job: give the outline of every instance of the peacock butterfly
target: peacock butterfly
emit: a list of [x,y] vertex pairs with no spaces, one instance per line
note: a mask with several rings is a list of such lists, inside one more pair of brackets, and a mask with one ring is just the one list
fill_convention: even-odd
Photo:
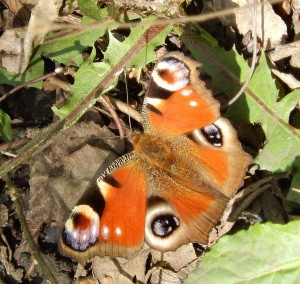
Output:
[[209,235],[213,227],[220,218],[230,199],[243,182],[245,171],[251,160],[241,147],[235,131],[227,119],[220,117],[219,104],[212,96],[198,76],[198,63],[176,51],[161,58],[154,69],[148,92],[142,109],[144,133],[132,136],[134,150],[118,159],[100,175],[85,201],[74,207],[70,216],[64,226],[59,244],[61,253],[83,263],[94,255],[103,255],[129,257],[140,250],[144,242],[151,247],[163,252],[177,249],[181,245],[193,242],[207,244]]

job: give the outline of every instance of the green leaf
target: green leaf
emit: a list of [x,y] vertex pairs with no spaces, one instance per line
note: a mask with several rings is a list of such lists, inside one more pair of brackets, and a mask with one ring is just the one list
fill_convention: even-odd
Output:
[[[51,36],[48,37],[43,45],[42,44],[37,53],[39,57],[42,55],[51,59],[55,60],[68,66],[72,65],[79,66],[83,63],[84,59],[81,53],[88,47],[93,47],[96,40],[105,34],[106,28],[102,27],[100,23],[98,23],[91,19],[84,16],[82,20],[83,29],[79,30],[71,31],[69,34],[65,32],[60,39],[56,33],[53,40],[51,40]],[[108,23],[112,22],[112,20],[103,21],[103,27]],[[90,29],[89,24],[94,24]]]
[[300,220],[283,225],[273,224],[269,223],[265,224],[256,224],[247,231],[241,231],[234,235],[221,238],[211,251],[206,253],[198,268],[190,274],[185,282],[186,284],[205,283],[261,283],[299,283],[300,275],[300,240],[299,236],[300,228]]
[[[24,73],[17,75],[11,73],[7,71],[3,68],[0,68],[0,83],[8,84],[9,85],[13,86],[17,86],[21,84],[37,78],[43,76],[44,66],[43,60],[39,59],[37,60],[32,60],[27,69]],[[42,82],[40,82],[30,85],[32,87],[41,88],[42,86]]]
[[[68,32],[64,31],[61,33],[52,33],[48,35],[44,42],[36,51],[27,69],[23,74],[17,75],[11,74],[4,69],[0,69],[0,82],[14,86],[17,86],[27,81],[41,77],[44,73],[44,63],[42,56],[46,57],[68,66],[72,65],[79,66],[83,63],[84,59],[81,53],[88,47],[92,47],[97,39],[105,34],[106,30],[105,25],[113,22],[112,19],[103,20],[102,24],[98,24],[94,20],[84,16],[82,20],[83,29],[79,30],[72,30]],[[38,82],[30,86],[42,89],[42,82]],[[101,9],[101,14],[107,14],[106,9]],[[89,27],[92,23],[93,27]]]
[[[293,128],[289,123],[289,117],[290,113],[295,107],[300,98],[300,90],[296,90],[285,96],[282,100],[278,101],[278,92],[264,53],[262,53],[260,64],[256,69],[246,91],[228,110],[227,115],[231,120],[261,124],[266,136],[266,143],[258,156],[254,161],[262,169],[274,172],[283,172],[292,167],[297,168],[292,186],[300,190],[300,164],[298,159],[300,146],[300,130]],[[231,98],[240,90],[240,82],[244,82],[251,71],[246,61],[239,55],[235,49],[227,51],[218,46],[211,48],[201,41],[202,38],[183,36],[183,40],[188,49],[192,52],[196,59],[203,64],[202,69],[212,77],[214,86],[218,89],[224,92]],[[300,197],[298,192],[299,203]]]
[[5,141],[5,142],[10,141],[12,137],[11,128],[11,121],[9,115],[8,115],[0,109],[0,131],[1,139]]
[[[109,43],[107,50],[104,54],[103,62],[99,63],[95,63],[93,62],[95,55],[94,51],[90,56],[89,59],[83,64],[76,74],[74,85],[72,87],[72,92],[73,94],[69,99],[66,105],[59,109],[55,107],[52,108],[54,112],[62,118],[66,117],[95,87],[101,83],[107,73],[121,62],[128,52],[136,53],[135,57],[130,62],[124,62],[125,66],[124,67],[136,66],[137,67],[144,67],[146,64],[155,59],[153,50],[159,45],[163,44],[167,35],[171,31],[172,26],[167,27],[155,37],[148,42],[144,49],[143,48],[140,52],[137,47],[140,40],[147,40],[145,33],[149,26],[156,18],[154,17],[149,17],[141,22],[139,25],[131,29],[130,35],[123,41],[118,41],[109,31]],[[105,88],[102,92],[106,91],[116,85],[117,81],[117,76],[113,83]],[[136,47],[137,51],[133,48]]]
[[78,3],[80,10],[83,14],[84,15],[92,19],[102,21],[108,14],[106,9],[100,9],[100,7],[98,5],[98,1],[92,0],[78,0]]

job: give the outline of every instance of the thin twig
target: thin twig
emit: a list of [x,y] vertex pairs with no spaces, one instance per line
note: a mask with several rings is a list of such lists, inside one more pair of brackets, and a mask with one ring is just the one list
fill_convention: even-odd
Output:
[[[181,24],[189,22],[204,22],[213,19],[226,16],[226,15],[230,15],[242,10],[246,10],[252,8],[254,4],[248,4],[242,6],[231,8],[204,14],[177,18],[161,19],[156,21],[155,25],[168,25]],[[134,21],[125,23],[119,23],[109,21],[105,22],[100,22],[94,23],[87,25],[81,25],[59,24],[52,24],[51,28],[49,28],[49,32],[64,30],[76,30],[81,31],[101,28],[102,29],[109,28],[107,29],[126,28],[132,28],[140,24],[138,21]],[[262,1],[258,4],[261,6],[265,3],[275,4],[280,2],[283,0],[272,0],[268,1]],[[56,36],[51,37],[47,38],[43,43],[48,43],[57,40]],[[66,37],[71,36],[75,33],[73,32],[69,32],[64,35],[59,34],[59,37],[66,36]]]
[[[127,105],[129,108],[129,95],[128,91],[127,78],[126,70],[124,68],[123,70],[124,72],[125,82],[126,98]],[[131,117],[129,116],[128,115],[128,120],[130,129],[132,129],[131,121]]]
[[11,142],[0,144],[0,151],[6,151],[18,149],[27,144],[31,139],[25,138],[23,139],[22,139]]
[[141,113],[129,106],[128,104],[121,101],[110,96],[102,95],[103,96],[107,98],[110,102],[111,105],[116,109],[126,114],[135,120],[140,123],[142,122],[142,117]]
[[47,265],[34,241],[25,218],[23,211],[21,202],[17,195],[16,190],[16,188],[13,183],[9,178],[5,178],[6,183],[8,188],[8,191],[12,200],[14,203],[15,208],[15,212],[17,213],[19,221],[20,221],[21,227],[25,237],[29,244],[33,255],[42,271],[50,283],[54,284],[58,284],[57,280],[56,279]]
[[116,124],[120,134],[120,137],[123,141],[124,137],[124,132],[119,118],[117,114],[107,98],[103,96],[100,96],[98,100],[105,106],[112,116]]
[[4,101],[5,99],[17,91],[25,87],[40,81],[44,80],[48,78],[56,75],[60,73],[64,72],[65,68],[58,68],[54,71],[37,78],[31,80],[19,85],[3,95],[3,96],[0,97],[0,102]]

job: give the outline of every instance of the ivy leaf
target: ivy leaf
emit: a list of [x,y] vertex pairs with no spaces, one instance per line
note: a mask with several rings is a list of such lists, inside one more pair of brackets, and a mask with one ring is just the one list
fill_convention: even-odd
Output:
[[[261,124],[266,136],[266,143],[260,153],[254,161],[262,169],[274,172],[283,172],[292,167],[296,169],[296,171],[292,182],[291,189],[295,189],[295,191],[290,190],[289,197],[300,204],[300,194],[296,192],[300,187],[300,162],[299,158],[300,140],[300,131],[292,127],[289,123],[289,116],[291,112],[295,107],[300,98],[300,90],[296,90],[286,95],[283,99],[279,100],[278,96],[279,92],[276,87],[275,82],[272,76],[264,53],[262,53],[260,63],[256,69],[246,91],[228,110],[227,115],[231,120],[237,120],[243,122],[248,122]],[[188,49],[192,52],[196,59],[202,63],[204,71],[212,77],[213,81],[214,87],[224,92],[231,98],[240,90],[240,82],[244,82],[251,71],[246,61],[237,52],[234,48],[230,51],[226,51],[217,45],[213,48],[196,37],[183,36],[183,40]]]
[[5,141],[5,142],[10,141],[12,137],[11,126],[11,120],[9,116],[5,112],[0,109],[0,131],[1,139]]
[[231,236],[225,236],[221,238],[211,251],[206,254],[196,270],[190,273],[185,283],[187,284],[198,283],[230,283],[296,283],[299,281],[300,269],[300,240],[299,236],[300,228],[300,220],[289,223],[285,225],[273,224],[269,223],[263,224],[256,224],[247,231],[241,231]]
[[[94,63],[95,51],[93,51],[89,58],[81,67],[77,72],[75,78],[75,82],[72,88],[72,95],[69,99],[66,105],[59,109],[55,107],[52,108],[54,112],[62,118],[66,117],[96,86],[100,84],[110,70],[119,64],[127,65],[123,67],[129,67],[134,65],[136,67],[144,67],[146,64],[155,59],[154,50],[157,46],[163,44],[167,35],[171,31],[172,26],[165,27],[158,35],[147,42],[144,49],[139,49],[138,47],[141,40],[147,41],[149,39],[144,35],[149,26],[156,18],[154,17],[149,17],[143,20],[139,25],[131,29],[130,35],[122,42],[118,40],[109,32],[109,44],[105,53],[104,51],[104,57],[103,62],[98,63]],[[128,62],[120,63],[129,52],[136,54],[132,60]],[[113,83],[104,90],[102,92],[106,91],[116,85],[117,81],[117,76]]]

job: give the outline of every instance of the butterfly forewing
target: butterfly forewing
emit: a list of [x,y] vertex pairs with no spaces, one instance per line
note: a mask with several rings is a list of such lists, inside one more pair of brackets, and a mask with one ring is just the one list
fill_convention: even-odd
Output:
[[168,137],[173,137],[188,133],[194,130],[208,125],[214,122],[219,116],[219,103],[214,99],[209,91],[205,87],[204,83],[198,79],[198,73],[196,69],[197,65],[194,60],[186,59],[179,53],[172,53],[159,61],[153,72],[148,94],[144,104],[144,124],[149,127],[151,132],[155,132]]

